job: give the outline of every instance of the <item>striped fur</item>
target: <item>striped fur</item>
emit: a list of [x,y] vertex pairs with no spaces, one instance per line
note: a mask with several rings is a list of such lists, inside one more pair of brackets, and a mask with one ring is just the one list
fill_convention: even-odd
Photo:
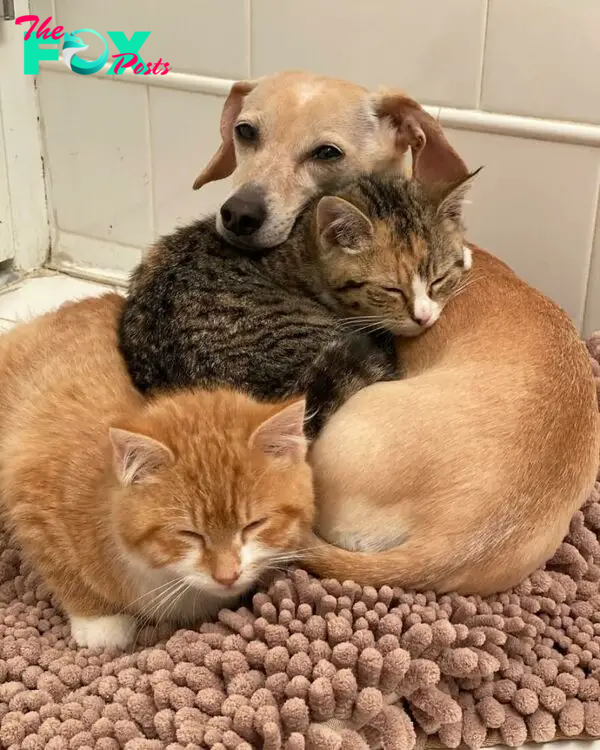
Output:
[[[351,183],[339,193],[367,214],[375,229],[367,251],[359,256],[324,246],[315,217],[317,200],[308,205],[285,244],[261,254],[241,251],[230,246],[216,231],[214,217],[197,221],[161,239],[133,274],[130,292],[120,324],[119,343],[136,387],[145,392],[193,385],[234,387],[261,399],[282,398],[308,392],[308,412],[316,419],[309,431],[315,433],[323,420],[356,391],[376,381],[398,377],[393,346],[383,346],[370,332],[396,329],[398,324],[410,319],[411,311],[399,294],[386,292],[383,287],[405,285],[417,263],[424,273],[437,272],[445,252],[460,258],[460,223],[436,215],[439,202],[402,178],[386,179],[368,176]],[[351,320],[356,315],[378,315],[382,320],[366,326],[367,333],[360,333],[361,319]],[[434,248],[440,258],[434,263],[428,248]]]

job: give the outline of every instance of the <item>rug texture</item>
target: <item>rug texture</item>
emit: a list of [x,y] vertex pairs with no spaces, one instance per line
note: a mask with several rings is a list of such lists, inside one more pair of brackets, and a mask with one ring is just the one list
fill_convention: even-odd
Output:
[[[485,598],[369,588],[331,580],[317,581],[299,569],[281,577],[253,598],[252,609],[222,612],[217,623],[202,626],[198,632],[180,630],[156,645],[125,654],[76,649],[64,617],[6,537],[0,534],[0,747],[12,750],[163,750],[250,750],[359,750],[382,747],[386,750],[405,750],[430,745],[478,747],[495,742],[517,747],[528,739],[541,743],[560,737],[600,737],[600,487],[599,483],[584,507],[574,515],[568,536],[545,569],[536,572],[513,591]],[[600,337],[599,333],[587,343],[600,383]]]

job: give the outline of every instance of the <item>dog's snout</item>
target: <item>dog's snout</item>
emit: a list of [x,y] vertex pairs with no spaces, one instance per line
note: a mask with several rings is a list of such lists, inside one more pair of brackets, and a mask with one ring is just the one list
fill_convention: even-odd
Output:
[[249,186],[240,189],[222,205],[220,212],[223,225],[226,230],[238,236],[249,236],[256,232],[263,224],[267,215],[267,210],[263,191],[259,187]]

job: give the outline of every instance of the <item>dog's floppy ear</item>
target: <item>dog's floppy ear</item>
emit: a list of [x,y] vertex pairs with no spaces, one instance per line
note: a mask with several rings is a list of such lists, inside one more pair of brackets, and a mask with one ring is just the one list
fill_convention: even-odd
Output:
[[220,131],[222,142],[218,150],[204,169],[198,176],[193,185],[194,191],[209,182],[222,179],[232,174],[236,166],[235,152],[233,141],[233,129],[235,121],[241,110],[244,97],[256,87],[257,81],[239,81],[234,83],[226,100],[222,112],[220,124]]
[[376,95],[375,109],[378,116],[389,118],[397,131],[397,148],[403,152],[410,147],[412,155],[412,166],[413,176],[422,183],[428,185],[436,183],[453,183],[467,178],[469,172],[464,162],[448,142],[439,123],[414,100],[402,93],[385,93]]

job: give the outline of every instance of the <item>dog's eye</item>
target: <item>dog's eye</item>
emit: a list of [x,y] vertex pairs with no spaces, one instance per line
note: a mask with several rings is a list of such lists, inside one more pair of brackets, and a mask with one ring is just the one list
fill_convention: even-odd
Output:
[[343,156],[343,152],[336,146],[329,144],[325,144],[314,149],[312,153],[312,158],[321,161],[331,161],[339,159]]
[[249,123],[241,122],[243,123],[238,123],[235,127],[235,132],[238,138],[245,141],[251,142],[255,142],[258,138],[258,130],[254,126]]

